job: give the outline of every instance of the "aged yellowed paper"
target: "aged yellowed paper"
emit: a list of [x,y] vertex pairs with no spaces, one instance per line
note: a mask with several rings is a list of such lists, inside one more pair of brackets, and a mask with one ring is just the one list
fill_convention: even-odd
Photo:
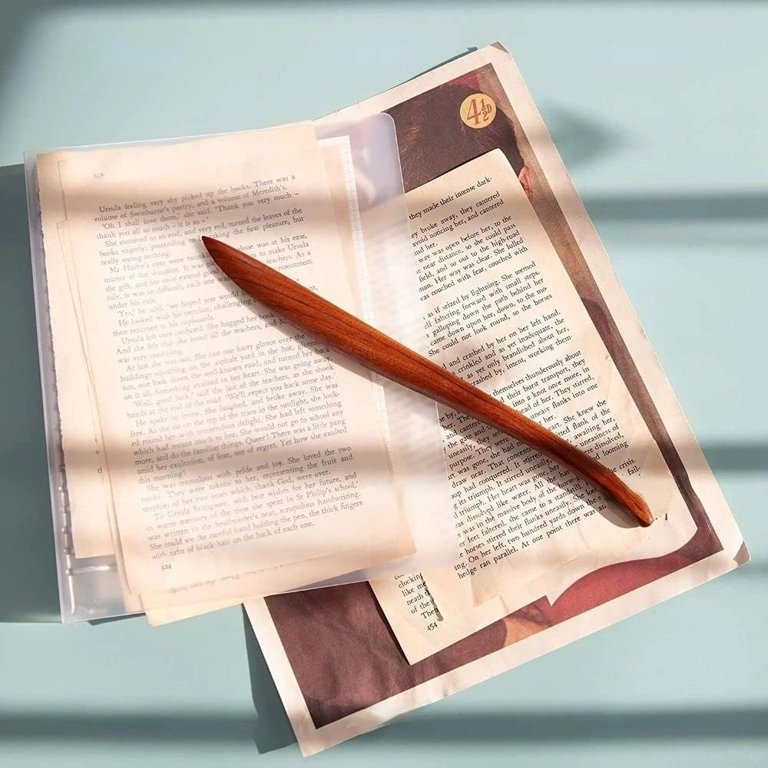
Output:
[[[72,251],[91,254],[100,253],[101,262],[78,267],[78,276],[83,304],[83,315],[90,330],[94,329],[88,341],[93,363],[94,375],[101,398],[100,416],[106,432],[111,430],[108,438],[104,437],[111,460],[110,467],[110,475],[112,479],[112,490],[115,501],[121,541],[130,583],[132,574],[133,582],[130,586],[132,592],[151,592],[159,586],[170,588],[186,584],[199,582],[201,578],[217,578],[223,575],[227,576],[252,570],[254,553],[257,549],[263,560],[264,567],[289,562],[295,562],[310,559],[317,550],[313,548],[312,540],[315,532],[308,530],[315,527],[314,523],[303,528],[296,515],[292,516],[289,525],[281,524],[279,533],[290,534],[291,544],[277,559],[272,548],[261,542],[266,536],[251,535],[253,541],[246,547],[247,541],[238,542],[234,529],[230,528],[231,537],[222,536],[224,550],[232,542],[235,552],[239,552],[239,557],[222,557],[219,562],[207,572],[198,567],[201,562],[209,563],[217,558],[211,558],[211,550],[218,549],[218,545],[214,545],[208,537],[204,546],[200,546],[197,552],[179,551],[179,537],[170,536],[165,533],[152,533],[155,549],[150,548],[149,532],[145,529],[147,525],[155,526],[155,523],[137,522],[135,511],[139,500],[146,501],[142,496],[142,491],[149,490],[153,498],[151,502],[155,504],[155,517],[161,511],[160,517],[173,521],[174,514],[165,514],[168,510],[189,508],[190,496],[174,499],[170,493],[165,496],[165,502],[161,498],[163,493],[162,489],[158,489],[158,477],[163,481],[172,481],[179,478],[174,476],[176,470],[166,466],[165,461],[166,456],[170,459],[170,453],[174,452],[172,448],[164,448],[168,444],[167,437],[174,429],[169,429],[160,437],[154,436],[142,443],[140,435],[134,433],[130,452],[125,444],[126,438],[131,432],[140,433],[141,429],[129,428],[126,419],[129,412],[136,420],[148,415],[148,410],[142,410],[141,400],[127,408],[124,400],[131,400],[132,395],[122,401],[116,397],[110,400],[119,389],[135,389],[141,385],[141,376],[145,376],[155,384],[165,384],[166,380],[160,382],[150,377],[157,375],[158,360],[162,359],[159,353],[153,356],[151,351],[137,357],[150,359],[143,367],[139,365],[139,371],[128,371],[127,366],[136,368],[137,356],[130,352],[124,355],[123,361],[109,359],[109,349],[114,347],[117,340],[118,357],[120,353],[120,344],[130,347],[132,340],[142,352],[146,342],[146,336],[140,336],[141,323],[146,321],[146,315],[139,307],[143,305],[135,302],[129,309],[110,305],[109,284],[117,284],[122,280],[131,280],[118,272],[128,271],[132,260],[131,255],[139,252],[133,243],[141,242],[142,237],[162,240],[164,233],[168,247],[160,246],[165,259],[174,248],[184,246],[184,234],[177,232],[167,233],[171,226],[171,206],[183,208],[182,198],[189,188],[184,177],[178,174],[174,183],[166,170],[159,166],[157,154],[152,159],[152,171],[163,174],[158,180],[150,199],[142,199],[136,192],[129,177],[124,181],[120,176],[122,167],[129,168],[134,175],[140,165],[133,151],[129,156],[118,152],[117,156],[110,156],[106,164],[104,158],[95,156],[90,159],[90,164],[78,161],[74,164],[72,158],[65,160],[57,159],[58,170],[62,170],[67,179],[65,184],[68,205],[67,214],[68,224],[73,242],[78,245]],[[325,431],[337,432],[343,441],[338,447],[332,447],[327,440],[327,435],[318,434],[317,439],[323,439],[323,454],[314,459],[315,450],[293,452],[283,460],[284,467],[266,467],[267,472],[274,478],[286,477],[286,481],[293,477],[302,476],[298,468],[290,467],[290,460],[295,458],[299,462],[303,461],[303,470],[314,461],[316,469],[322,465],[323,469],[314,474],[326,475],[329,480],[335,478],[333,485],[317,479],[318,490],[322,490],[326,501],[333,502],[332,493],[329,499],[328,490],[337,490],[339,497],[339,507],[332,511],[336,519],[335,524],[339,527],[336,531],[335,542],[341,552],[345,549],[361,551],[360,546],[355,546],[354,542],[362,540],[362,529],[358,526],[358,533],[354,533],[355,526],[346,524],[355,515],[351,514],[361,501],[354,489],[345,487],[344,483],[350,486],[358,486],[354,481],[360,477],[363,488],[361,492],[367,499],[366,503],[373,503],[374,507],[380,508],[382,514],[374,515],[374,523],[365,525],[365,557],[356,556],[347,563],[342,555],[337,558],[335,567],[312,573],[312,581],[316,580],[391,558],[403,553],[401,533],[393,534],[397,527],[397,507],[393,500],[389,487],[388,478],[379,476],[382,468],[387,466],[382,442],[375,450],[379,451],[378,456],[371,452],[375,443],[375,437],[372,437],[369,429],[375,407],[371,393],[372,389],[369,378],[356,375],[348,375],[348,381],[343,383],[347,390],[344,397],[338,396],[337,402],[341,404],[342,410],[339,414],[342,424],[349,419],[349,414],[343,413],[344,403],[353,403],[357,409],[351,428],[340,431],[332,426]],[[314,254],[328,254],[328,259],[338,250],[335,239],[335,233],[331,231],[324,231],[323,227],[328,218],[326,214],[328,203],[323,203],[327,198],[327,191],[321,188],[311,189],[305,185],[304,189],[311,192],[308,196],[311,207],[294,205],[299,201],[292,199],[293,206],[287,207],[284,201],[295,194],[295,189],[289,189],[289,182],[296,182],[296,189],[300,186],[293,171],[306,174],[307,180],[312,176],[311,171],[317,171],[322,160],[313,146],[310,152],[304,157],[294,152],[292,156],[295,168],[286,170],[284,162],[278,173],[276,159],[271,158],[271,167],[263,157],[260,166],[261,172],[267,174],[254,182],[252,172],[248,180],[252,185],[262,183],[265,188],[270,180],[276,183],[270,176],[282,179],[280,193],[285,194],[282,201],[273,200],[272,208],[279,206],[279,211],[270,211],[268,206],[260,216],[271,222],[270,227],[263,223],[264,229],[277,229],[279,224],[286,222],[289,215],[292,230],[298,230],[294,236],[304,239],[312,236],[318,241],[311,243],[312,249],[306,247],[310,244],[297,241],[295,247],[284,248],[285,253],[298,252],[293,254],[293,258],[302,258],[302,245],[304,256],[309,249]],[[182,299],[183,306],[173,305],[166,300],[173,289],[168,278],[168,267],[166,263],[165,268],[165,276],[158,273],[159,282],[154,291],[146,285],[138,287],[133,298],[147,306],[153,301],[157,304],[159,295],[166,304],[166,314],[163,319],[172,327],[174,318],[180,322],[183,318],[186,335],[183,340],[187,343],[187,352],[189,356],[210,354],[218,358],[214,363],[219,366],[227,359],[225,356],[234,352],[235,356],[231,361],[233,373],[242,372],[242,365],[237,357],[238,345],[243,344],[243,354],[254,352],[252,347],[246,349],[247,335],[239,335],[238,325],[242,321],[235,318],[239,310],[242,315],[244,308],[233,306],[231,300],[228,306],[223,308],[222,318],[226,313],[226,329],[232,329],[229,334],[223,332],[222,336],[231,335],[235,337],[228,342],[219,343],[218,349],[202,349],[205,345],[203,338],[194,338],[194,331],[189,327],[193,325],[201,331],[205,327],[204,323],[211,323],[211,304],[204,308],[206,301],[210,301],[210,294],[206,294],[206,284],[215,291],[220,286],[212,284],[212,278],[208,278],[205,272],[198,270],[196,277],[200,282],[197,286],[199,295],[192,296],[195,286],[189,285],[195,279],[190,272],[183,275],[183,281],[179,288],[184,287],[185,293]],[[227,175],[220,173],[216,177],[212,171],[205,176],[212,188],[213,197],[212,202],[216,210],[211,224],[215,235],[217,229],[226,232],[238,229],[238,222],[250,218],[246,216],[240,219],[232,218],[238,216],[238,209],[243,202],[233,198],[233,186],[238,192],[251,191],[242,188],[247,182],[248,173],[237,168]],[[233,466],[223,464],[236,457],[231,453],[227,456],[227,440],[215,447],[211,445],[203,445],[203,440],[199,444],[180,449],[189,451],[190,461],[185,462],[182,455],[176,463],[181,465],[182,475],[188,468],[204,462],[197,461],[197,456],[203,455],[208,459],[221,463],[216,468],[222,477],[207,477],[203,474],[197,472],[197,478],[210,483],[208,490],[215,491],[210,486],[216,486],[229,476],[227,473],[237,471],[237,461],[232,461]],[[100,177],[105,195],[97,201],[79,193],[78,189],[93,188],[93,174],[108,174]],[[291,361],[295,371],[309,371],[310,367],[307,358],[316,359],[314,351],[305,347],[303,353],[301,346],[295,345],[302,360]],[[140,470],[135,472],[130,468],[131,458],[135,467],[139,461],[145,467],[161,467],[157,472],[165,472],[165,475],[157,475],[151,470],[145,474],[152,480],[147,483],[148,488],[141,488],[142,483],[137,480],[137,476],[143,474]],[[277,328],[262,329],[262,335],[271,336],[272,351],[278,352],[285,335]],[[364,461],[356,463],[354,457],[350,459],[348,446],[350,442],[366,446],[367,454]],[[163,556],[144,555],[145,561],[144,566],[137,567],[136,554],[144,546],[144,553],[155,552],[166,552],[165,562],[160,562]],[[180,337],[166,330],[165,341],[174,343],[168,347],[175,347],[171,354],[178,353]],[[191,205],[192,201],[188,203],[186,214],[198,216],[204,208],[201,201]],[[98,318],[104,323],[104,318],[109,316],[112,311],[112,326],[101,335],[98,326]],[[280,586],[295,583],[295,574],[289,578],[286,573],[282,573],[275,583]],[[334,382],[334,369],[328,367],[328,373],[318,372],[319,380]],[[210,523],[206,521],[209,528],[207,535],[217,536],[222,524],[221,522]],[[209,163],[216,163],[215,153],[208,147],[205,156],[206,169]],[[123,236],[114,237],[113,227],[120,229],[120,224],[125,224],[129,232]],[[321,270],[317,280],[321,285],[326,275],[332,275],[334,270]],[[151,577],[147,577],[146,561],[155,562],[154,571]],[[295,226],[301,221],[295,221],[294,217],[298,219],[305,218],[307,232],[302,232],[300,227]],[[185,422],[181,425],[170,420],[166,421],[166,425],[189,428],[191,423]],[[321,396],[324,412],[328,414],[329,406],[325,396]],[[161,375],[167,378],[174,375],[174,371],[162,369]],[[194,498],[202,510],[205,503],[199,494]],[[289,401],[286,405],[285,416],[291,418],[291,405]],[[252,446],[250,450],[246,447],[242,454],[256,453],[256,446]],[[279,237],[284,237],[275,233],[275,237],[270,239],[279,247]],[[302,510],[306,510],[313,505],[305,503],[301,505]],[[171,152],[170,148],[164,155],[178,155],[178,152]],[[116,369],[122,364],[126,366],[119,374]],[[120,254],[120,259],[113,259],[115,250]],[[229,217],[222,215],[230,210],[234,213]],[[314,285],[315,275],[307,275]],[[316,178],[325,178],[321,173],[315,173]],[[338,295],[341,286],[334,285],[335,289]],[[318,514],[321,518],[324,514],[320,506]],[[306,520],[310,515],[306,512],[301,511]],[[360,394],[355,396],[354,387],[358,388]],[[238,484],[236,476],[232,475],[234,484]],[[182,497],[182,493],[176,488],[177,496]],[[200,534],[197,538],[202,540],[206,534]],[[120,217],[113,217],[118,210],[120,211]],[[287,378],[276,373],[275,378]],[[245,384],[241,384],[237,389],[243,390]],[[270,147],[271,152],[276,151],[277,147]],[[122,411],[123,422],[118,421]],[[199,195],[198,202],[202,197],[202,193],[193,193]],[[297,212],[285,214],[295,208]],[[338,303],[345,303],[343,296]],[[144,458],[136,459],[140,453]],[[239,547],[233,545],[238,543],[244,545]],[[175,435],[178,440],[180,429]],[[175,570],[172,576],[167,572]],[[224,190],[226,194],[221,194],[219,190]],[[193,348],[197,342],[201,346]],[[224,531],[228,530],[224,521]],[[177,530],[171,525],[169,530]],[[246,324],[251,318],[243,320]],[[98,293],[100,284],[102,293]],[[164,351],[160,343],[160,352]],[[282,529],[294,528],[292,531]],[[246,379],[241,375],[238,379]],[[133,428],[138,425],[134,421]],[[144,544],[140,544],[143,536]],[[271,590],[264,588],[262,592]],[[105,421],[104,413],[108,414]],[[158,191],[163,192],[158,197]],[[199,224],[198,219],[192,219]],[[133,380],[131,374],[136,374]],[[274,400],[280,400],[279,395]],[[366,398],[369,404],[365,406]],[[205,447],[205,453],[200,452]],[[275,198],[281,197],[276,193]],[[127,327],[125,332],[120,330]],[[370,408],[366,413],[365,407]],[[345,301],[349,305],[349,298]],[[125,311],[125,315],[118,314]],[[138,334],[140,340],[135,339]],[[239,396],[245,394],[240,391]],[[349,503],[345,499],[352,499]],[[180,210],[175,213],[184,213]],[[228,413],[232,414],[231,407]],[[165,508],[164,504],[171,505]],[[236,237],[235,232],[230,233]],[[234,520],[232,526],[237,524]],[[211,366],[212,360],[207,365]],[[203,425],[202,430],[207,430]],[[201,521],[196,521],[197,526]],[[290,554],[285,552],[290,549]],[[155,209],[151,209],[154,203]],[[216,165],[217,170],[221,167]],[[197,489],[203,486],[198,485]],[[156,461],[154,457],[159,457]]]
[[[349,179],[345,169],[351,160],[348,140],[322,140],[322,152],[330,189],[334,216],[351,290],[355,314],[362,317],[363,311],[360,300],[361,290],[356,262],[359,257],[360,240],[361,234],[353,224],[360,221],[354,180]],[[149,598],[145,596],[144,611],[150,624],[156,626],[192,617],[241,603],[258,596],[258,584],[249,585],[248,578],[236,577],[217,584],[194,586],[171,592],[161,598]],[[404,539],[403,550],[407,550],[410,529],[403,518],[402,533]],[[204,602],[205,597],[212,594],[231,595],[212,602]],[[330,555],[331,561],[336,555]],[[256,591],[247,592],[249,588]]]
[[548,584],[570,584],[591,571],[641,552],[646,557],[663,554],[683,545],[696,529],[674,479],[507,159],[498,148],[408,193],[414,257],[418,263],[422,310],[434,360],[577,445],[612,469],[644,497],[658,518],[652,528],[639,528],[618,505],[605,498],[586,481],[523,444],[447,408],[440,409],[454,513],[462,545],[460,558],[452,568],[376,582],[372,585],[408,660],[414,663],[550,592]]

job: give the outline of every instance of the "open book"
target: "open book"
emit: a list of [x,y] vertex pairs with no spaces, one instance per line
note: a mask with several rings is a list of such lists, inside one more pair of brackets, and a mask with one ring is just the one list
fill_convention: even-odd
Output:
[[396,123],[411,230],[411,249],[418,272],[422,324],[432,358],[578,445],[616,471],[647,500],[657,519],[649,529],[637,528],[587,484],[519,443],[448,409],[439,409],[443,444],[461,553],[453,565],[357,584],[251,601],[245,605],[305,755],[381,725],[384,721],[518,665],[743,564],[749,558],[742,537],[648,343],[514,63],[503,48],[497,45],[466,55],[332,117],[338,119],[386,111]]

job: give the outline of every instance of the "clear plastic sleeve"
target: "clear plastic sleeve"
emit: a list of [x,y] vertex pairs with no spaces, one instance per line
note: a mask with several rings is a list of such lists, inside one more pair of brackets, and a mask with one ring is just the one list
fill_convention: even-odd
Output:
[[[334,143],[343,148],[351,227],[354,234],[354,271],[363,319],[412,348],[424,353],[426,340],[419,308],[416,274],[411,255],[408,226],[394,125],[388,115],[376,115],[346,125],[324,122],[314,125],[320,143]],[[124,598],[116,556],[78,557],[73,546],[70,507],[59,408],[37,172],[37,152],[25,155],[32,262],[52,506],[62,622],[103,619],[132,613]],[[390,382],[377,380],[379,408],[389,429],[386,435],[398,497],[406,510],[416,553],[402,559],[332,579],[329,584],[385,577],[450,563],[455,559],[456,543],[436,407],[431,401]],[[73,149],[84,153],[102,146]]]

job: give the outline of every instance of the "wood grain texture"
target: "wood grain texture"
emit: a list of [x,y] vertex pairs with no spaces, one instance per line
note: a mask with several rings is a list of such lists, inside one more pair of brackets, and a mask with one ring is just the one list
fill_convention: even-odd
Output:
[[645,501],[608,468],[544,427],[336,306],[272,268],[236,249],[205,235],[202,240],[213,260],[238,286],[256,300],[310,335],[383,376],[489,425],[529,445],[584,477],[624,507],[643,525],[651,525],[653,517]]

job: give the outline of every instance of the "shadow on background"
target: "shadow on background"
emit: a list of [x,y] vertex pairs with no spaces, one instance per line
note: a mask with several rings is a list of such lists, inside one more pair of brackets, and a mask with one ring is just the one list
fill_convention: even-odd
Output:
[[[750,739],[765,741],[768,737],[768,709],[756,707],[697,711],[673,710],[652,713],[642,711],[606,712],[562,711],[500,714],[496,712],[412,717],[398,721],[393,726],[367,735],[366,742],[401,742],[409,745],[459,743],[603,743],[627,741],[650,742],[713,741]],[[42,711],[29,714],[0,713],[0,741],[49,741],[59,743],[120,743],[128,750],[137,743],[175,743],[198,744],[245,742],[252,737],[252,718],[248,716],[208,714],[98,714],[82,716],[56,711]]]
[[679,710],[648,712],[641,711],[607,712],[554,712],[499,714],[491,711],[484,715],[421,717],[403,720],[388,732],[376,731],[369,739],[396,740],[410,743],[429,742],[480,742],[539,743],[566,742],[665,741],[743,739],[768,739],[768,709],[756,707],[694,711]]
[[596,159],[604,157],[622,144],[621,139],[613,130],[590,117],[559,106],[546,108],[547,127],[552,139],[565,163],[571,169],[588,164]]
[[295,743],[296,739],[288,718],[268,667],[245,610],[243,609],[244,630],[252,696],[257,718],[256,724],[255,741],[260,753],[270,752]]
[[33,300],[24,173],[21,165],[0,168],[0,253],[2,257],[2,276],[0,282],[0,359],[2,366],[0,377],[0,557],[0,621],[58,621],[59,610],[40,384]]
[[742,442],[724,443],[708,442],[700,445],[714,473],[733,472],[749,472],[768,473],[768,444],[755,441],[751,442],[746,441]]
[[608,196],[585,196],[584,202],[591,216],[597,221],[632,220],[645,221],[670,222],[698,220],[713,222],[755,220],[764,222],[768,208],[768,194],[730,192],[726,194],[672,195],[642,195],[612,194]]

